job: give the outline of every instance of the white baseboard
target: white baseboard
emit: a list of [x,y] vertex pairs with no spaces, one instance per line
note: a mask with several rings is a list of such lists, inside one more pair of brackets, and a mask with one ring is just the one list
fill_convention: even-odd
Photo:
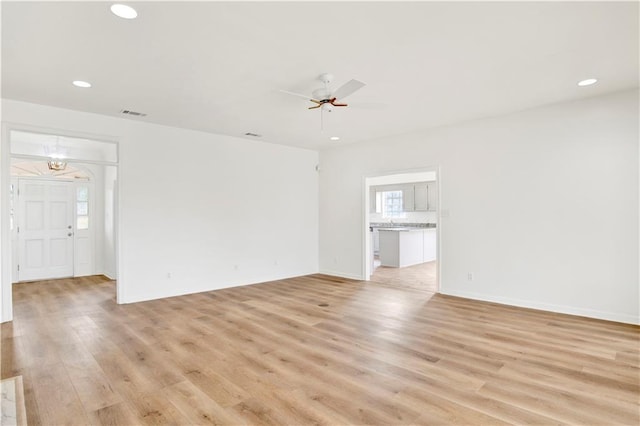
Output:
[[440,289],[441,294],[454,296],[483,301],[507,305],[565,314],[580,316],[629,324],[640,325],[640,317],[626,314],[588,309],[562,305],[558,305],[532,301],[480,294],[471,292],[457,291],[447,291]]
[[321,274],[339,277],[344,278],[361,281],[364,280],[362,276],[350,274],[342,272],[327,270],[321,270],[317,273]]

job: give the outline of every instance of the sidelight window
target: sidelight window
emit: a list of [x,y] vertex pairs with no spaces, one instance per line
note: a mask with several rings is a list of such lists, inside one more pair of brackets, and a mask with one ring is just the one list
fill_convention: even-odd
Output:
[[76,221],[77,219],[76,228],[78,230],[84,230],[89,229],[89,188],[86,186],[78,186],[76,189]]

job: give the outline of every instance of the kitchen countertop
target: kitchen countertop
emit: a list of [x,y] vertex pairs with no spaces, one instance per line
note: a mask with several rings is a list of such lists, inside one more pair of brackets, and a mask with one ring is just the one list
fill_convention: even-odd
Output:
[[374,223],[369,224],[370,230],[375,229],[381,231],[381,230],[388,231],[412,231],[421,230],[436,229],[436,223]]
[[418,231],[435,230],[435,228],[419,227],[394,227],[390,228],[378,228],[378,231],[382,231],[401,232],[411,232]]

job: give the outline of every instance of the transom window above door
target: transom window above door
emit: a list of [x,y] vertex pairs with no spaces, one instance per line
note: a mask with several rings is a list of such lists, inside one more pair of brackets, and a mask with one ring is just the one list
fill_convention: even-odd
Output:
[[64,170],[52,170],[49,166],[47,162],[43,160],[39,161],[11,158],[11,177],[40,177],[69,179],[80,180],[90,180],[91,177],[88,172],[79,168],[75,167],[71,164],[67,164]]

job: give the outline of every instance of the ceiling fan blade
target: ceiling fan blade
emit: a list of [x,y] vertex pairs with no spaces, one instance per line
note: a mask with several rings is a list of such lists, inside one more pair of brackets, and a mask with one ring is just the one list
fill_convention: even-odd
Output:
[[353,79],[343,85],[334,92],[332,96],[339,99],[343,99],[363,87],[366,83]]
[[307,108],[309,109],[315,109],[320,108],[322,104],[318,103],[318,105]]
[[319,101],[314,99],[310,96],[297,93],[284,90],[279,90],[280,92],[291,95],[306,99],[307,100],[317,103],[321,102]]
[[344,107],[348,106],[348,104],[342,103],[335,103],[336,99],[335,97],[328,102],[332,105],[338,107]]

